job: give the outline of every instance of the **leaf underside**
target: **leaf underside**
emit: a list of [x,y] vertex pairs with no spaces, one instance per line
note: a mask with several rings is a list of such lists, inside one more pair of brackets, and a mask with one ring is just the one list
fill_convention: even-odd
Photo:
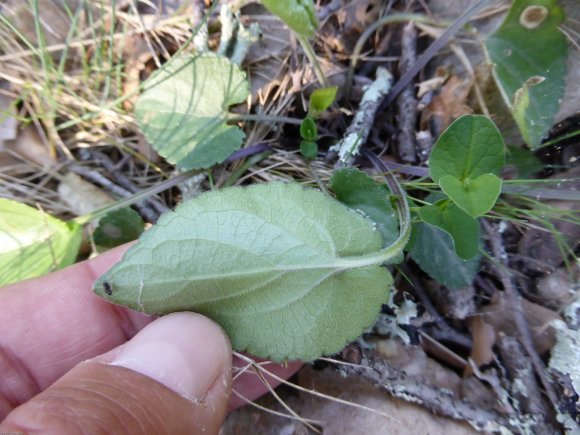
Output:
[[141,130],[156,151],[170,162],[185,170],[209,167],[224,160],[241,145],[245,134],[236,126],[227,124],[229,106],[245,101],[249,92],[245,73],[226,58],[210,54],[204,54],[193,57],[184,57],[172,59],[153,75],[144,85],[146,89],[137,101],[135,108],[135,116]]
[[190,310],[202,313],[217,321],[228,333],[235,349],[277,361],[289,359],[313,360],[323,354],[335,353],[359,335],[372,324],[388,294],[393,279],[387,270],[377,265],[353,269],[346,266],[345,258],[375,253],[381,249],[382,238],[371,221],[318,191],[304,188],[296,184],[271,183],[207,193],[178,207],[175,211],[164,215],[155,227],[143,234],[138,244],[130,248],[121,261],[95,283],[95,292],[110,301],[151,314],[164,314],[176,311]]

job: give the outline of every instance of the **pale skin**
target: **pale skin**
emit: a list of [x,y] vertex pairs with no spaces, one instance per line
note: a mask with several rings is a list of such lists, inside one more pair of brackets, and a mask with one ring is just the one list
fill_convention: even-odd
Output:
[[[111,304],[95,296],[91,289],[94,280],[121,258],[126,246],[46,276],[0,288],[0,432],[81,433],[107,432],[144,433],[217,433],[228,411],[245,404],[238,396],[232,395],[232,359],[229,341],[221,329],[207,318],[193,313],[177,313],[157,319]],[[254,400],[268,390],[250,370],[248,374],[236,379],[233,388],[247,398]],[[296,362],[286,366],[271,364],[267,369],[286,379],[302,365]],[[179,355],[180,363],[165,358],[174,354]],[[247,363],[233,359],[233,366],[243,366]],[[155,350],[158,343],[165,351],[157,355]]]

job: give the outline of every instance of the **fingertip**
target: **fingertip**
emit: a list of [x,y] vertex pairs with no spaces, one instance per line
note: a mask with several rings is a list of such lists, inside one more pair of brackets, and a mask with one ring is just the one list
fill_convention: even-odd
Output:
[[96,358],[94,361],[131,369],[158,381],[182,396],[194,401],[202,400],[216,381],[225,373],[231,373],[231,347],[228,337],[218,325],[203,315],[189,312],[181,312],[163,316],[147,326],[128,342],[111,352]]

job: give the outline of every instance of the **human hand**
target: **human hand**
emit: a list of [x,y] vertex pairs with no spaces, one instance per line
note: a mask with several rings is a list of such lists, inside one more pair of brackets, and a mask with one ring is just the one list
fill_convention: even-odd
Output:
[[[232,384],[232,360],[229,340],[217,325],[202,315],[191,313],[176,313],[157,319],[108,303],[95,296],[91,290],[94,280],[119,259],[127,247],[121,247],[93,259],[43,277],[19,283],[0,289],[0,419],[0,432],[93,433],[217,433],[228,410],[243,405],[242,399],[230,395]],[[234,388],[251,401],[268,390],[257,377],[250,373],[236,378]],[[287,367],[278,364],[269,366],[268,370],[285,379],[300,368],[301,363],[289,363]],[[246,365],[234,359],[234,365]]]

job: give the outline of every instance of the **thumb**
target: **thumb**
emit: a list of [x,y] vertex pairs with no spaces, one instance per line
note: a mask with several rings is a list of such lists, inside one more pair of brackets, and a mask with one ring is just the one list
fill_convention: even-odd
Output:
[[231,386],[231,347],[228,339],[217,325],[202,315],[184,312],[167,315],[152,322],[127,343],[103,355],[80,364],[39,395],[12,411],[0,426],[0,433],[119,433],[144,434],[217,433],[225,417]]

